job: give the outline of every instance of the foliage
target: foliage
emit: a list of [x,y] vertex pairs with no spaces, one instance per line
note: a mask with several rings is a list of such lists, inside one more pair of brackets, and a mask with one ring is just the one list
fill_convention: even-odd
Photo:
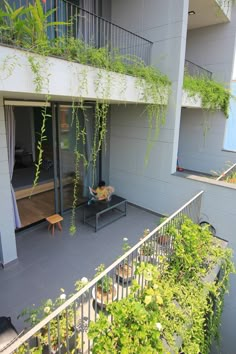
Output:
[[106,307],[108,314],[112,316],[112,322],[110,322],[106,316],[101,313],[99,320],[95,323],[91,323],[89,329],[89,338],[93,340],[93,347],[92,352],[97,354],[108,353],[128,353],[130,354],[163,353],[163,346],[160,337],[160,333],[156,326],[156,318],[155,313],[147,311],[144,305],[137,299],[136,299],[131,295],[117,302],[114,302]]
[[202,76],[201,77],[197,76],[191,76],[185,72],[183,88],[193,97],[196,95],[200,96],[202,100],[202,104],[203,108],[210,111],[221,110],[224,114],[227,119],[229,115],[229,103],[232,96],[228,90],[220,83],[206,77]]
[[[101,289],[102,293],[108,293],[111,289],[112,283],[112,278],[106,274],[97,282],[97,288]],[[103,263],[96,268],[96,272],[95,277],[101,274],[105,269],[105,265]]]
[[123,243],[122,247],[123,253],[126,253],[131,247],[128,242],[128,238],[124,237],[123,239]]
[[[140,338],[148,338],[147,342],[141,345],[148,352],[152,353],[152,346],[146,347],[157,333],[158,328],[159,334],[156,345],[160,345],[157,352],[176,352],[183,351],[187,353],[198,354],[198,353],[207,354],[213,339],[218,337],[218,331],[223,304],[223,298],[228,286],[229,274],[234,271],[231,250],[222,248],[220,242],[213,237],[209,229],[195,224],[188,218],[184,216],[175,220],[168,228],[168,234],[172,236],[173,246],[173,252],[170,258],[162,257],[162,268],[153,264],[141,262],[136,264],[136,271],[137,279],[142,279],[142,286],[134,279],[129,297],[108,306],[107,310],[113,319],[112,324],[104,315],[95,323],[90,323],[89,334],[94,344],[92,353],[102,353],[102,348],[107,348],[107,352],[114,353],[137,353]],[[220,274],[210,282],[206,276],[213,270],[215,265],[220,262],[221,266]],[[150,327],[146,327],[146,322],[142,322],[144,313],[148,315]],[[135,310],[135,321],[133,324],[133,306]],[[162,346],[164,342],[168,344],[168,349]],[[159,342],[160,338],[166,340]],[[182,343],[180,349],[178,343]],[[143,324],[140,328],[138,324]],[[129,347],[129,351],[124,350]]]
[[[47,326],[43,328],[35,335],[37,339],[38,343],[37,350],[42,350],[42,348],[48,345],[50,340],[50,344],[53,349],[56,350],[59,342],[63,345],[66,345],[66,338],[72,336],[75,327],[74,320],[74,313],[72,305],[66,308],[68,309],[62,311],[58,317],[53,318],[50,322],[50,337],[49,334],[48,328]],[[66,296],[63,289],[61,289],[61,295],[53,301],[52,299],[48,299],[42,302],[41,306],[36,307],[34,304],[32,308],[25,308],[18,317],[23,317],[25,322],[29,324],[31,327],[37,324],[50,314],[57,308],[65,302]]]
[[[139,250],[141,255],[146,256],[152,256],[154,254],[155,250],[155,242],[154,244],[153,240],[148,240],[150,241],[145,242],[141,245]],[[149,229],[145,229],[143,233],[143,235],[140,239],[140,240],[145,239],[148,235],[150,231]]]
[[[165,121],[170,82],[166,76],[160,73],[158,69],[146,65],[137,57],[129,55],[123,55],[116,49],[111,50],[109,47],[97,48],[71,36],[70,29],[73,25],[73,15],[68,23],[52,21],[57,8],[46,11],[40,0],[36,0],[33,5],[29,2],[28,6],[16,9],[12,8],[5,2],[5,11],[0,11],[0,31],[2,35],[3,42],[17,46],[46,57],[52,55],[68,60],[97,67],[99,69],[94,82],[97,95],[95,110],[95,127],[91,152],[90,156],[86,157],[83,151],[79,150],[79,142],[86,139],[86,131],[79,133],[79,124],[75,121],[76,136],[75,149],[75,171],[72,213],[70,231],[71,235],[76,232],[75,217],[75,209],[77,205],[79,181],[80,177],[79,168],[80,161],[83,161],[85,169],[91,166],[93,179],[92,184],[96,183],[95,173],[97,164],[97,158],[102,148],[106,149],[107,119],[109,108],[109,104],[107,100],[109,96],[112,82],[111,72],[134,76],[137,80],[137,84],[139,88],[141,97],[147,104],[147,112],[149,125],[145,163],[147,163],[153,143],[157,140],[160,127]],[[41,92],[49,87],[49,73],[45,79],[44,68],[47,63],[30,53],[28,60],[34,75],[35,92]],[[33,190],[38,183],[43,157],[43,143],[46,136],[42,134],[45,129],[46,112],[42,112],[43,120],[41,129],[41,138],[38,145],[39,159],[36,165],[36,172],[33,186]],[[126,79],[121,76],[121,95],[126,87]],[[53,30],[57,38],[48,39],[48,30]],[[80,80],[81,86],[88,85],[84,77]],[[60,30],[64,33],[69,33],[69,36],[61,36]],[[73,98],[74,102],[78,100],[82,103],[82,98]]]

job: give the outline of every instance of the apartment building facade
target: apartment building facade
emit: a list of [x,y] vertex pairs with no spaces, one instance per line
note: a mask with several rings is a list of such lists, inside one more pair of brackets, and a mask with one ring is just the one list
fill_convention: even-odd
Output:
[[[224,169],[226,161],[236,162],[234,153],[223,150],[223,142],[226,121],[222,111],[208,112],[201,108],[201,99],[189,97],[182,89],[186,60],[211,72],[212,77],[229,86],[232,73],[235,46],[236,12],[230,1],[204,0],[160,0],[80,1],[67,4],[63,0],[55,2],[59,10],[57,20],[63,21],[69,8],[75,17],[77,10],[82,19],[77,32],[86,41],[102,47],[106,45],[108,32],[111,45],[127,53],[135,54],[167,75],[171,81],[171,93],[169,98],[165,125],[161,127],[158,138],[153,137],[151,153],[145,165],[145,159],[149,123],[144,100],[133,77],[126,76],[121,80],[119,75],[112,75],[113,85],[106,99],[109,103],[107,146],[102,152],[97,169],[97,179],[102,178],[116,187],[116,193],[132,203],[167,216],[190,197],[201,190],[205,191],[202,209],[202,219],[214,225],[219,236],[228,240],[232,248],[236,249],[235,230],[234,223],[236,215],[235,203],[236,187],[223,182],[217,182],[204,176],[196,176],[188,171],[197,171],[203,174]],[[94,88],[94,77],[99,73],[97,68],[67,62],[57,58],[43,58],[41,63],[50,83],[39,92],[35,86],[35,78],[28,64],[27,52],[0,43],[1,78],[0,83],[0,217],[0,261],[5,265],[17,259],[16,238],[15,229],[31,224],[47,216],[42,214],[31,218],[22,225],[22,220],[15,224],[16,210],[13,209],[12,194],[16,196],[15,203],[21,218],[30,211],[23,205],[29,194],[29,185],[33,183],[32,164],[37,158],[35,146],[40,125],[41,108],[45,101],[45,95],[51,96],[46,102],[52,118],[46,129],[48,134],[42,180],[39,186],[38,194],[49,192],[47,199],[51,202],[47,213],[57,211],[62,213],[72,205],[68,200],[71,190],[74,156],[74,133],[70,128],[72,113],[72,102],[75,97],[82,97],[87,107],[86,117],[81,113],[82,124],[91,132],[94,128],[95,101],[104,99],[103,92]],[[84,171],[81,202],[92,177]],[[16,125],[12,131],[7,121],[12,108]],[[10,167],[9,144],[11,144],[14,163]],[[177,158],[183,168],[184,172],[176,172]],[[87,77],[87,88],[82,85],[85,70]],[[28,2],[21,0],[8,2],[23,5]],[[14,135],[14,143],[9,143],[9,132]],[[49,8],[55,6],[50,1],[45,4]],[[123,90],[118,89],[125,80],[126,84]],[[107,76],[104,69],[102,81]],[[86,149],[91,149],[91,140]]]
[[[98,6],[92,1],[88,9],[93,11],[97,8],[105,17],[149,41],[144,44],[153,43],[151,53],[151,64],[157,67],[170,78],[172,85],[171,96],[169,100],[166,124],[161,129],[158,140],[154,142],[147,167],[144,162],[147,136],[147,119],[145,111],[145,104],[138,94],[132,78],[128,78],[128,86],[123,96],[114,88],[110,94],[109,131],[109,145],[102,159],[102,176],[116,187],[117,193],[125,197],[131,202],[167,215],[180,204],[186,197],[203,187],[209,189],[209,194],[222,190],[211,184],[206,184],[201,179],[197,181],[189,178],[180,178],[175,174],[177,157],[184,169],[209,173],[211,169],[217,171],[224,168],[224,162],[235,159],[233,154],[222,150],[225,125],[226,121],[222,112],[208,113],[200,108],[201,103],[183,94],[182,86],[186,59],[211,71],[214,77],[227,85],[230,81],[234,55],[234,13],[226,14],[217,3],[202,4],[191,1],[182,1],[181,4],[150,2],[149,6],[144,6],[143,2],[129,2],[128,9],[126,2],[102,3]],[[24,116],[26,124],[31,121],[26,118],[33,114],[32,107],[38,107],[44,99],[45,92],[36,92],[32,75],[26,79],[25,75],[31,74],[17,64],[11,74],[2,75],[1,84],[2,109],[1,113],[2,165],[2,191],[6,201],[9,200],[9,206],[2,205],[2,244],[5,239],[5,233],[14,235],[8,171],[4,106],[15,106],[15,115]],[[49,59],[50,74],[53,78],[50,83],[50,101],[60,102],[61,117],[63,121],[65,113],[63,104],[79,93],[72,86],[77,87],[77,82],[71,79],[78,67],[66,68],[65,63],[58,59]],[[206,200],[208,218],[223,237],[229,237],[234,231],[224,227],[229,221],[223,221],[219,214],[224,214],[224,210],[211,211],[210,202]],[[2,64],[6,57],[13,61],[16,56],[24,63],[24,52],[1,45],[1,56]],[[78,94],[89,101],[91,119],[96,95],[91,85],[89,93],[84,90]],[[16,154],[21,154],[20,129],[21,122],[17,121]],[[3,263],[13,260],[16,256],[15,251]],[[89,74],[92,78],[96,69],[89,67]],[[32,145],[35,137],[31,137],[28,143]],[[203,131],[206,122],[208,131]],[[31,145],[28,149],[35,154]],[[39,115],[36,108],[33,115]],[[67,138],[61,143],[67,145]],[[3,255],[7,253],[2,245]],[[93,31],[91,26],[85,31]],[[210,15],[205,18],[206,10]],[[117,78],[116,86],[120,85]],[[27,160],[27,155],[21,158]],[[58,75],[58,82],[54,79]],[[31,107],[31,113],[27,107]]]

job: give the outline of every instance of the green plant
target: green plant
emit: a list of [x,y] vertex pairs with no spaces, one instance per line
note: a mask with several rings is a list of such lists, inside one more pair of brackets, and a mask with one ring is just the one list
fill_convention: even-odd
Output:
[[131,295],[117,302],[114,302],[106,307],[108,314],[112,316],[112,321],[111,323],[103,313],[96,323],[91,322],[89,328],[88,337],[93,340],[93,344],[92,353],[96,354],[109,353],[130,353],[128,354],[164,353],[162,342],[160,338],[161,334],[157,327],[156,316],[148,311],[142,303]]
[[28,36],[27,43],[33,45],[40,41],[47,40],[47,28],[54,27],[56,31],[60,25],[65,26],[69,25],[66,22],[50,21],[50,19],[55,12],[56,8],[49,10],[46,13],[44,10],[40,0],[35,0],[34,4],[29,3],[28,7],[28,11],[26,13],[26,18],[24,30]]
[[[142,285],[133,279],[130,295],[125,299],[107,306],[108,317],[102,316],[95,324],[91,323],[89,329],[89,336],[93,341],[92,353],[102,353],[103,348],[107,348],[108,353],[125,353],[128,347],[130,353],[139,353],[138,348],[145,348],[144,351],[152,353],[152,346],[144,347],[150,344],[149,339],[159,331],[159,343],[158,352],[179,352],[208,354],[213,339],[218,337],[218,331],[223,305],[223,298],[228,286],[229,275],[234,269],[231,250],[223,248],[220,241],[213,236],[207,227],[202,228],[194,223],[186,216],[180,216],[166,227],[171,234],[174,245],[172,257],[161,257],[162,268],[147,262],[137,262],[135,272],[138,279],[142,279]],[[142,323],[144,310],[152,327],[146,327],[146,322]],[[221,269],[220,274],[214,273],[215,265],[220,263]],[[206,277],[211,271],[214,275],[211,282]],[[145,343],[140,344],[140,337],[148,339]],[[162,347],[163,342],[167,343],[167,347]],[[110,315],[114,321],[108,320]],[[136,330],[137,338],[133,338]],[[141,311],[136,311],[138,307]],[[178,343],[182,343],[180,348]],[[135,321],[142,326],[137,325]]]
[[[105,276],[100,279],[97,283],[97,288],[103,293],[107,293],[111,291],[111,287],[113,282],[111,277],[106,274]],[[102,273],[105,269],[105,265],[103,263],[96,268],[96,272],[95,277]]]
[[185,73],[183,87],[193,98],[196,94],[200,96],[202,100],[202,107],[207,110],[212,111],[221,110],[224,114],[227,119],[229,115],[229,103],[232,96],[229,89],[227,89],[220,83],[206,77],[202,76],[201,77],[197,76],[191,76],[187,73]]
[[[51,114],[48,114],[47,109],[47,104],[45,104],[41,111],[42,117],[42,123],[37,144],[38,156],[37,161],[35,164],[35,175],[33,183],[30,194],[30,199],[32,196],[34,191],[36,186],[37,186],[39,180],[41,168],[43,161],[43,151],[44,153],[43,145],[46,140],[47,140],[46,131],[46,122],[49,117],[51,117]],[[48,100],[47,98],[46,103]]]
[[[154,254],[155,250],[155,243],[152,239],[143,243],[140,247],[140,254],[144,256],[152,256]],[[140,239],[141,240],[146,238],[150,231],[149,229],[145,229],[143,235]]]
[[[66,345],[67,338],[71,337],[74,333],[76,326],[74,322],[74,309],[71,305],[64,310],[60,314],[60,315],[54,318],[50,322],[50,337],[49,334],[48,328],[47,326],[41,329],[35,336],[38,344],[36,349],[31,352],[36,352],[38,349],[38,353],[42,352],[42,348],[50,344],[53,350],[57,350],[59,342],[62,345]],[[57,308],[65,302],[66,296],[63,289],[61,289],[61,295],[53,301],[52,299],[48,299],[45,301],[43,301],[41,305],[37,307],[34,304],[32,308],[27,308],[22,311],[18,317],[23,317],[25,322],[29,324],[31,328],[40,322]],[[80,342],[77,342],[78,347]]]
[[25,28],[24,15],[26,15],[28,11],[28,9],[23,7],[23,6],[16,8],[13,4],[12,8],[9,3],[5,0],[4,1],[4,10],[0,8],[0,33],[2,37],[3,37],[5,42],[10,43],[15,42],[16,44],[21,42],[24,41],[25,37]]
[[[43,58],[37,57],[31,54],[27,57],[33,74],[36,92],[41,92],[49,89],[49,73],[44,73],[47,62],[44,57],[51,55],[56,55],[65,59],[94,66],[98,68],[94,84],[97,95],[95,110],[95,128],[90,156],[86,156],[81,148],[86,140],[86,132],[84,128],[79,132],[80,127],[75,118],[76,141],[74,150],[75,154],[75,173],[71,222],[70,231],[72,235],[76,232],[75,217],[75,210],[77,206],[79,181],[80,177],[79,165],[82,160],[85,169],[92,165],[93,175],[93,185],[95,181],[95,172],[97,164],[97,158],[102,148],[106,149],[107,119],[109,108],[108,100],[112,83],[112,72],[130,75],[137,78],[137,83],[140,87],[140,94],[143,101],[147,103],[147,112],[149,124],[149,132],[147,138],[147,151],[145,162],[147,163],[153,143],[157,140],[159,129],[164,122],[170,83],[167,77],[159,72],[156,68],[147,66],[135,56],[122,55],[118,49],[96,48],[70,36],[48,39],[47,34],[48,29],[53,28],[58,36],[60,28],[65,29],[69,25],[73,26],[73,16],[68,23],[51,21],[56,9],[46,11],[40,0],[36,0],[33,4],[29,3],[28,7],[20,8],[12,18],[13,24],[9,25],[7,21],[8,15],[2,13],[1,20],[7,28],[14,27],[17,35],[10,34],[11,43],[35,53],[41,54]],[[45,119],[50,115],[43,109],[42,114],[43,118],[39,143],[38,142],[39,157],[36,167],[35,177],[33,185],[33,190],[38,183],[43,157],[43,144],[46,138],[45,131]],[[84,70],[80,78],[81,84],[77,91],[83,92],[82,88],[87,89],[86,71]],[[121,95],[126,87],[126,78],[121,75]],[[78,99],[82,110],[82,97],[73,97],[73,106]],[[8,9],[8,13],[14,13],[14,9]],[[49,100],[48,94],[45,102]],[[16,21],[21,21],[19,26]]]
[[123,243],[122,247],[123,253],[125,253],[131,248],[128,242],[128,238],[124,237],[123,239]]

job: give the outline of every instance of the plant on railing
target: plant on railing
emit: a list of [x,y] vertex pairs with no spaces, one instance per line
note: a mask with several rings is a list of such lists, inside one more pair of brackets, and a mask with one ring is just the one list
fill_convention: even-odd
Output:
[[[144,258],[144,260],[148,260],[153,256],[155,252],[155,248],[156,246],[155,242],[152,241],[154,240],[148,240],[142,244],[138,250],[139,256],[141,259]],[[146,238],[150,232],[150,230],[149,229],[145,229],[143,233],[143,236],[139,239],[141,240]]]
[[212,111],[221,110],[224,114],[227,119],[229,115],[229,107],[230,99],[232,96],[229,89],[227,89],[220,83],[206,77],[191,76],[185,72],[183,87],[188,93],[191,97],[198,96],[202,99],[202,107],[207,110]]
[[130,353],[128,354],[164,353],[161,338],[160,326],[156,319],[156,314],[147,310],[143,304],[137,299],[133,295],[129,295],[127,298],[123,299],[118,302],[114,302],[106,307],[108,314],[112,316],[112,322],[110,322],[106,316],[101,313],[99,320],[95,323],[91,323],[89,329],[89,338],[93,340],[93,345],[92,352],[97,354],[110,353]]
[[[47,326],[41,329],[35,336],[37,340],[37,347],[31,349],[31,352],[38,353],[43,351],[41,350],[47,350],[48,345],[50,344],[52,350],[55,351],[58,349],[58,345],[65,346],[67,345],[67,339],[71,337],[75,333],[76,327],[74,320],[74,308],[70,305],[67,309],[62,311],[59,316],[53,318],[50,322],[50,334]],[[53,301],[50,298],[43,302],[41,306],[29,308],[24,309],[18,317],[18,318],[23,317],[25,322],[32,327],[36,325],[50,314],[61,305],[65,302],[66,298],[66,294],[64,293],[64,289],[61,289],[61,295]],[[79,338],[77,338],[77,345],[79,349],[80,347]]]
[[[134,280],[131,289],[131,295],[117,303],[113,303],[106,308],[108,315],[112,316],[113,322],[103,315],[96,323],[91,323],[89,329],[89,338],[93,340],[92,353],[102,353],[102,348],[108,348],[110,353],[123,353],[124,349],[129,347],[129,353],[140,353],[140,348],[144,347],[147,352],[153,353],[149,340],[160,331],[162,341],[158,341],[158,352],[163,353],[171,351],[175,352],[198,353],[207,354],[213,339],[217,337],[223,304],[223,298],[228,286],[229,274],[235,270],[231,261],[232,255],[230,250],[222,248],[220,241],[214,238],[207,227],[203,228],[194,224],[188,217],[181,217],[171,224],[165,226],[172,235],[173,249],[169,260],[166,256],[162,258],[162,267],[146,262],[137,263],[135,274],[142,279],[143,287]],[[128,308],[132,309],[133,303],[147,313],[151,325],[146,333],[146,323],[142,323],[143,312],[136,312],[135,321],[142,324],[140,329],[132,320],[132,315],[128,312]],[[140,336],[148,338],[146,343],[149,347],[145,348],[145,344],[139,344]],[[218,263],[221,269],[219,277],[214,269]],[[208,281],[206,276],[212,272],[212,281]],[[137,332],[137,338],[134,334],[134,328]],[[129,317],[131,322],[126,321]]]
[[[134,264],[130,264],[132,263],[129,258],[125,258],[117,267],[116,272],[117,280],[123,283],[128,283],[133,279],[134,275]],[[123,243],[122,247],[123,253],[125,253],[131,248],[128,242],[128,238],[124,237],[123,239]]]

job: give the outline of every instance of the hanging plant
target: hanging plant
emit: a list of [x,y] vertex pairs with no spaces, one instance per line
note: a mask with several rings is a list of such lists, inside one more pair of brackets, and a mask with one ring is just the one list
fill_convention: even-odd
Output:
[[191,97],[200,96],[202,103],[202,107],[207,110],[212,111],[221,110],[224,114],[227,119],[229,115],[229,108],[230,98],[233,97],[229,90],[225,88],[222,84],[206,77],[202,76],[201,77],[197,76],[191,76],[186,73],[184,77],[183,89],[186,90]]

